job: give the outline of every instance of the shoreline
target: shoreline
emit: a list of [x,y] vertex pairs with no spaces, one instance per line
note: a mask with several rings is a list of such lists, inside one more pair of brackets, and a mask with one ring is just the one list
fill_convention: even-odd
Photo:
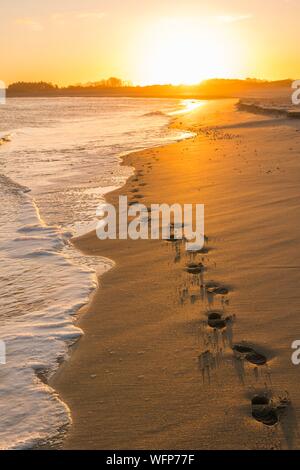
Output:
[[[195,134],[192,130],[186,129],[180,120],[194,111],[189,111],[174,113],[167,127],[170,129],[175,129],[179,130],[184,134],[190,133],[190,136],[182,137],[166,144],[160,144],[135,151],[130,151],[118,156],[120,166],[125,166],[133,170],[133,174],[127,178],[123,185],[105,194],[105,202],[109,203],[111,196],[115,193],[121,193],[123,189],[125,190],[128,183],[131,179],[136,177],[137,168],[127,161],[132,156],[141,155],[145,152],[176,144],[176,143],[195,138]],[[73,326],[79,326],[81,317],[88,313],[92,305],[94,297],[101,288],[101,282],[102,278],[115,269],[117,269],[117,262],[112,258],[100,255],[113,265],[99,276],[95,274],[97,278],[97,282],[95,287],[90,295],[88,302],[80,308],[76,313],[76,318]],[[71,419],[71,423],[62,430],[53,439],[42,442],[33,448],[33,450],[53,449],[56,444],[60,449],[64,440],[70,431],[73,424]],[[58,370],[48,379],[44,375],[42,381],[46,384],[52,387],[51,382],[55,380],[63,364],[69,362],[71,356],[78,346],[82,338],[81,336],[78,340],[69,345],[69,352],[68,356],[59,366]],[[74,249],[86,255],[91,255],[90,250],[85,250],[84,246],[80,242],[91,236],[94,238],[95,230],[91,230],[71,240]],[[234,98],[228,97],[208,97],[203,98],[172,96],[161,97],[162,100],[170,98],[179,99],[193,99],[201,101],[212,100],[231,100]],[[156,98],[151,96],[142,96],[134,97],[131,98]],[[63,401],[69,410],[72,419],[72,414],[70,409],[67,404]],[[57,392],[54,385],[53,389]],[[14,98],[19,96],[10,96]],[[108,97],[106,96],[98,96],[101,97]]]
[[[135,167],[126,164],[126,157],[132,154],[138,154],[151,149],[155,149],[162,146],[190,139],[194,137],[193,133],[180,128],[180,126],[174,125],[179,118],[183,115],[191,111],[181,110],[179,107],[178,110],[169,115],[170,121],[165,127],[170,130],[175,130],[180,131],[180,135],[165,143],[159,143],[136,150],[127,151],[117,156],[120,166],[127,167],[132,174],[126,178],[121,186],[117,186],[112,190],[105,194],[104,199],[106,203],[110,194],[120,190],[126,186],[128,180],[135,175]],[[98,274],[96,269],[94,273],[95,282],[88,299],[78,310],[74,312],[74,316],[73,325],[80,330],[83,336],[84,333],[79,326],[77,326],[81,315],[88,311],[97,290],[100,289],[100,281],[105,274],[116,268],[116,264],[113,258],[99,256],[106,265],[105,270]],[[44,439],[32,447],[32,450],[42,450],[53,449],[61,446],[63,440],[63,436],[67,435],[69,429],[72,425],[72,418],[71,411],[65,402],[61,400],[63,405],[66,407],[71,423],[63,425],[61,429],[51,437]],[[49,386],[51,381],[55,378],[59,369],[63,363],[68,362],[72,353],[77,347],[82,337],[81,335],[78,339],[71,341],[67,345],[68,352],[65,358],[59,362],[58,366],[54,372],[49,375],[48,370],[41,370],[36,373],[37,377],[44,385]],[[83,255],[85,251],[78,248],[77,244],[78,240],[95,233],[95,228],[75,237],[69,240],[74,249]],[[160,98],[165,101],[168,98]],[[55,388],[53,388],[54,393],[56,394]]]
[[[191,291],[195,290],[189,279],[184,278],[182,287],[178,281],[183,275],[182,259],[172,263],[173,249],[165,242],[100,242],[92,232],[74,240],[75,246],[86,254],[98,254],[114,260],[115,266],[100,278],[100,285],[88,306],[78,313],[78,323],[85,333],[68,362],[63,364],[51,383],[71,409],[74,422],[63,444],[64,448],[138,448],[210,448],[209,434],[223,432],[218,422],[227,406],[234,406],[227,395],[224,404],[215,405],[222,388],[213,383],[212,401],[204,398],[205,409],[213,403],[215,408],[212,413],[216,420],[204,420],[207,430],[198,439],[195,435],[195,420],[190,415],[183,395],[177,390],[184,387],[195,410],[202,409],[196,399],[201,387],[207,390],[206,371],[199,372],[197,364],[203,348],[198,341],[209,341],[210,334],[205,327],[205,317],[199,320],[199,310],[205,310],[206,299],[198,299],[196,293],[190,295],[196,296],[195,303],[189,306],[184,298],[170,300],[166,293],[181,291],[186,284]],[[214,147],[226,145],[222,152],[226,152],[241,138],[215,129],[208,130],[205,124],[207,117],[199,110],[180,117],[180,126],[193,130],[199,125],[199,114],[202,120],[196,137],[176,143],[132,153],[123,158],[123,165],[135,167],[135,173],[122,188],[106,195],[106,201],[113,203],[119,194],[124,193],[132,197],[131,189],[137,187],[143,194],[140,202],[177,202],[171,199],[183,192],[187,202],[194,202],[199,190],[194,188],[200,166],[209,178],[216,178],[220,187],[223,183],[215,164],[209,163],[221,152]],[[203,259],[207,265],[207,270],[218,274],[230,288],[229,301],[236,296],[234,277],[224,268],[217,268],[220,248],[211,247]],[[267,437],[266,430],[253,428],[251,418],[246,414],[241,420],[247,422],[243,441],[229,437],[224,448],[230,448],[233,444],[245,449],[245,441]],[[226,363],[217,370],[225,382],[226,372],[231,386],[236,380],[234,372]],[[195,149],[205,147],[210,156],[204,155],[201,163],[196,156]],[[241,116],[231,109],[226,117],[226,125]],[[212,201],[210,185],[204,186],[204,199]],[[167,327],[178,336],[177,341],[172,341],[163,329]],[[182,178],[177,192],[172,177],[179,174]],[[229,361],[231,341],[228,337],[224,353]],[[210,243],[218,245],[218,236],[208,234]],[[230,422],[232,426],[240,425],[238,412]],[[169,418],[162,421],[170,424],[165,428],[162,424],[159,410]],[[250,129],[253,124],[253,116],[249,115],[246,122]],[[209,222],[220,230],[219,224],[209,215]],[[159,354],[153,348],[153,337],[157,339]],[[226,172],[225,179],[237,182],[236,178]],[[182,429],[184,438],[174,433],[173,429]],[[153,385],[153,380],[163,388],[159,393]],[[125,415],[115,413],[116,402]],[[212,448],[223,448],[217,438]],[[181,161],[188,157],[189,172]],[[172,410],[179,409],[178,416],[171,419]],[[165,383],[166,375],[174,387],[169,388]],[[237,379],[240,395],[246,392]],[[129,393],[133,383],[139,393]],[[165,400],[169,392],[175,396],[169,402]],[[260,117],[257,124],[264,126],[265,118]],[[132,314],[132,309],[139,312],[141,319]],[[166,191],[161,195],[162,182],[166,185]],[[209,382],[214,374],[214,370],[209,370]],[[125,431],[125,426],[130,426],[129,437]],[[216,260],[210,261],[210,249]],[[156,310],[160,306],[166,317]],[[265,442],[264,446],[275,445],[272,437],[272,444]],[[224,304],[217,303],[218,308],[224,309]],[[209,348],[216,354],[214,347],[211,343]],[[234,305],[232,315],[239,309]],[[189,381],[181,381],[181,374]],[[153,290],[149,295],[148,288],[149,284]],[[186,263],[185,254],[179,253]],[[175,364],[180,365],[178,374]],[[181,344],[183,353],[179,354]],[[182,321],[183,312],[186,321]]]

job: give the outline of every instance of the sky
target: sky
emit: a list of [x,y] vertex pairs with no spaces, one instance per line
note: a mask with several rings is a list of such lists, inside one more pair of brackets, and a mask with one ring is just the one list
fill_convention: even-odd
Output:
[[215,77],[236,78],[251,77],[274,80],[288,78],[300,79],[300,58],[299,51],[300,29],[300,0],[110,0],[1,0],[0,35],[1,60],[0,79],[7,84],[17,81],[51,81],[60,85],[90,82],[114,76],[142,85],[158,83],[197,83],[202,80]]

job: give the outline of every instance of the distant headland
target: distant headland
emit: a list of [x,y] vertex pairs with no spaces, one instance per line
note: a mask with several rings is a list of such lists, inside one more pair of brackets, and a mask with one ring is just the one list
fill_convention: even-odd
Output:
[[7,97],[14,97],[90,97],[137,97],[168,98],[209,98],[236,97],[254,91],[278,88],[291,88],[293,80],[291,79],[276,81],[267,81],[250,78],[246,79],[212,79],[206,80],[194,85],[174,85],[170,84],[141,86],[135,86],[118,78],[113,77],[97,82],[92,82],[61,87],[52,83],[42,81],[38,82],[27,82],[21,81],[10,84],[7,88]]

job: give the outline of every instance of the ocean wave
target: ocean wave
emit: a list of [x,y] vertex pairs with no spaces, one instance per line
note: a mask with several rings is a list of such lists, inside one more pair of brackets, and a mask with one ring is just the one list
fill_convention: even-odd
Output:
[[[1,251],[5,253],[5,258],[0,260],[1,272],[2,298],[14,297],[11,315],[1,320],[1,340],[6,343],[7,356],[6,365],[0,365],[0,449],[24,449],[32,447],[57,436],[58,432],[71,424],[71,416],[67,405],[61,401],[56,392],[47,384],[47,380],[57,369],[61,361],[67,359],[70,345],[77,341],[84,333],[74,325],[74,315],[80,307],[86,304],[97,285],[94,269],[80,267],[72,262],[72,246],[67,243],[70,234],[60,233],[58,227],[47,226],[41,222],[30,197],[24,195],[21,201],[21,216],[17,221],[18,228],[13,237],[9,226],[7,231],[9,236],[2,237]],[[9,274],[12,270],[18,274],[13,284]],[[42,256],[44,261],[35,260]],[[16,294],[21,288],[20,297]],[[5,269],[9,264],[9,272]],[[41,284],[45,287],[41,291]],[[43,302],[39,299],[43,296]]]

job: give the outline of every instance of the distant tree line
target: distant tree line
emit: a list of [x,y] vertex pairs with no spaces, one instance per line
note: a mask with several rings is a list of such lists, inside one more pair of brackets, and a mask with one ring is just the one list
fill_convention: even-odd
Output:
[[131,86],[133,85],[128,81],[125,81],[119,78],[115,77],[109,77],[111,78],[101,80],[96,82],[89,82],[85,84],[81,84],[78,86],[85,87],[108,88],[119,88]]
[[42,81],[38,82],[27,82],[21,81],[13,83],[8,86],[8,91],[13,92],[20,92],[24,93],[29,92],[37,92],[35,93],[44,92],[52,92],[56,90],[68,90],[84,88],[100,88],[121,88],[131,86],[130,82],[127,82],[115,77],[111,77],[97,82],[91,82],[83,84],[71,85],[67,87],[58,87],[58,85],[47,82]]
[[58,89],[58,86],[51,83],[43,82],[44,81],[36,82],[28,82],[18,81],[20,82],[13,83],[8,86],[8,90],[12,92],[31,92],[35,91],[40,92],[45,92]]
[[144,97],[194,98],[217,97],[238,97],[246,92],[264,88],[283,87],[291,87],[292,80],[270,81],[258,80],[254,78],[249,78],[245,80],[237,79],[210,79],[195,85],[160,85],[134,86],[130,83],[115,77],[111,77],[100,81],[81,84],[72,85],[65,87],[59,87],[58,85],[43,81],[37,82],[29,82],[19,81],[8,86],[8,96],[111,96]]

